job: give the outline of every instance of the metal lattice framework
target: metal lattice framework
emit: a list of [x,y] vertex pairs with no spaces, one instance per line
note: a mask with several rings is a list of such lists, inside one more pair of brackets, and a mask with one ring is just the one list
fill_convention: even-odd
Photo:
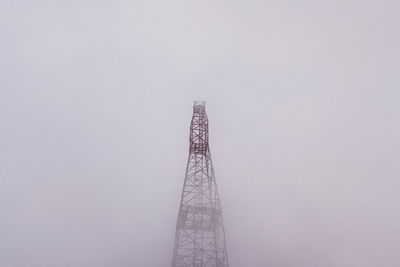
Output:
[[195,101],[193,109],[193,115],[190,128],[190,145],[189,154],[179,213],[177,221],[172,267],[229,267],[228,261],[221,207],[208,142],[208,119],[205,110],[205,103],[202,101]]

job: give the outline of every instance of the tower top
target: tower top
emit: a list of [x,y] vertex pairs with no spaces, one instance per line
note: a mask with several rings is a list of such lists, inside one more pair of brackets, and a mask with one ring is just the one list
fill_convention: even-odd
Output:
[[193,114],[197,114],[197,116],[202,115],[200,116],[205,116],[206,118],[205,105],[205,101],[200,101],[196,100],[195,102],[194,100],[193,110]]
[[194,101],[194,107],[197,106],[204,108],[205,108],[205,101],[201,100],[198,100]]

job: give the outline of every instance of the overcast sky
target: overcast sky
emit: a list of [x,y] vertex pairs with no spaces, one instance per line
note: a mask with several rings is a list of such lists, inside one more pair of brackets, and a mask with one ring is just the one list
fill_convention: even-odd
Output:
[[210,143],[223,209],[230,267],[400,267],[400,74],[400,2],[363,0],[307,1],[200,0],[168,1],[65,1],[1,0],[0,9],[0,267],[165,267],[171,264],[176,221],[188,152],[189,127],[194,99],[204,99],[210,123]]

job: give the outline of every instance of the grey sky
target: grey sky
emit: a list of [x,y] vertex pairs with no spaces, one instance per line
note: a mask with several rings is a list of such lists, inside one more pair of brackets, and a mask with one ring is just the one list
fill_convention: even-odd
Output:
[[351,267],[400,266],[400,163],[400,80],[398,72],[400,68],[400,5],[398,1],[190,1],[5,1],[0,1],[0,266],[15,267],[170,266],[175,226],[188,150],[188,136],[193,100],[204,99],[210,123],[211,150],[222,202],[231,267]]

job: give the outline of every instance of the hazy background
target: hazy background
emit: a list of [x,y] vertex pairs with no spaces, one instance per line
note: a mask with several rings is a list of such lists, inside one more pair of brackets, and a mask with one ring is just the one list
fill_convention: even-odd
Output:
[[400,108],[399,103],[400,33],[400,1],[239,1],[213,0],[191,1],[13,1],[1,0],[0,9],[0,266],[11,267],[126,267],[163,267],[171,264],[175,227],[188,152],[188,138],[193,99],[205,99],[210,123],[210,142],[223,208],[231,267],[400,267]]

